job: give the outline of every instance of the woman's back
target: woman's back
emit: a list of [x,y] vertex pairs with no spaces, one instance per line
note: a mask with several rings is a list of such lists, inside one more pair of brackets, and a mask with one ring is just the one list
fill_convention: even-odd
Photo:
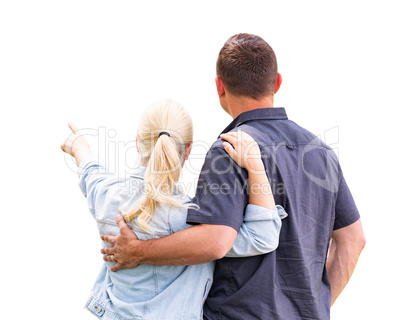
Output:
[[[110,267],[115,263],[109,262],[104,262],[86,307],[96,315],[107,314],[110,319],[133,319],[201,319],[202,315],[200,311],[212,283],[214,263],[190,266],[171,266],[149,265],[144,264],[132,269],[124,269],[117,272],[110,272]],[[127,179],[116,178],[107,173],[102,174],[98,172],[106,172],[105,168],[93,157],[80,164],[80,185],[81,189],[88,199],[89,208],[97,223],[99,234],[119,235],[120,231],[115,221],[116,216],[120,210],[126,211],[133,207],[144,195],[144,167],[140,167]],[[187,208],[157,206],[152,218],[148,223],[150,232],[141,229],[136,218],[131,225],[132,229],[140,240],[146,240],[164,237],[188,227],[186,223]],[[176,199],[183,203],[190,201],[188,197],[181,197],[177,194]],[[204,288],[204,290],[195,290],[195,288]],[[104,241],[103,246],[109,245]]]

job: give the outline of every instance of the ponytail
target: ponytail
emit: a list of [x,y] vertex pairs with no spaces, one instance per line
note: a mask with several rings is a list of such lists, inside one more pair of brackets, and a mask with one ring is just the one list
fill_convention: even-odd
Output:
[[[165,100],[153,106],[152,112],[148,111],[141,123],[144,129],[145,124],[155,127],[165,117],[167,122],[174,122],[172,123],[164,123],[164,128],[157,131],[158,136],[153,132],[139,130],[139,136],[142,143],[142,148],[148,142],[156,140],[153,147],[149,148],[150,154],[147,163],[144,179],[144,186],[145,196],[128,212],[123,214],[126,221],[132,221],[136,218],[142,230],[151,231],[148,223],[151,219],[155,210],[158,205],[173,207],[198,207],[193,204],[182,204],[177,197],[172,197],[176,194],[182,195],[182,191],[178,184],[182,169],[182,166],[186,145],[192,141],[192,124],[191,119],[187,113],[181,105],[175,104],[169,100]],[[157,116],[157,123],[152,123],[153,115]],[[173,131],[175,122],[177,125],[177,129],[184,132]],[[146,139],[141,139],[141,132],[144,137]],[[160,103],[166,108],[161,108]],[[183,120],[185,120],[185,124],[183,127]]]

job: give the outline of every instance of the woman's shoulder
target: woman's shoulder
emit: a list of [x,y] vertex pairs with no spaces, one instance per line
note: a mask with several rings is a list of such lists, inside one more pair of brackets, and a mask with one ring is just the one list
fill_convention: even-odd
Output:
[[[190,227],[186,222],[187,218],[187,206],[179,207],[157,205],[157,206],[151,219],[148,223],[150,230],[142,230],[139,225],[137,219],[134,220],[132,226],[133,231],[140,234],[139,237],[141,240],[141,237],[148,239],[158,238],[170,235],[178,231]],[[188,204],[192,199],[186,196],[177,199],[180,203],[184,205]]]

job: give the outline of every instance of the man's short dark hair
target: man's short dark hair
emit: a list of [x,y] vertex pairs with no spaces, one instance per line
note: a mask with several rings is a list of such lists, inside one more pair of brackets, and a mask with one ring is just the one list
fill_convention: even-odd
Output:
[[222,80],[227,91],[236,96],[245,96],[258,100],[267,95],[274,94],[277,76],[277,63],[275,53],[267,42],[260,37],[255,35],[244,33],[233,35],[228,39],[220,51],[216,66],[217,74]]

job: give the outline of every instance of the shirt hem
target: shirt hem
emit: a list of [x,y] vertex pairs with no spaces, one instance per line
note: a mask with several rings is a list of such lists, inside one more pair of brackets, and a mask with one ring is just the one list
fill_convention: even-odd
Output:
[[355,215],[352,217],[348,219],[344,219],[340,222],[335,223],[334,227],[333,228],[334,231],[348,226],[356,222],[360,219],[360,216],[358,212],[357,215]]

